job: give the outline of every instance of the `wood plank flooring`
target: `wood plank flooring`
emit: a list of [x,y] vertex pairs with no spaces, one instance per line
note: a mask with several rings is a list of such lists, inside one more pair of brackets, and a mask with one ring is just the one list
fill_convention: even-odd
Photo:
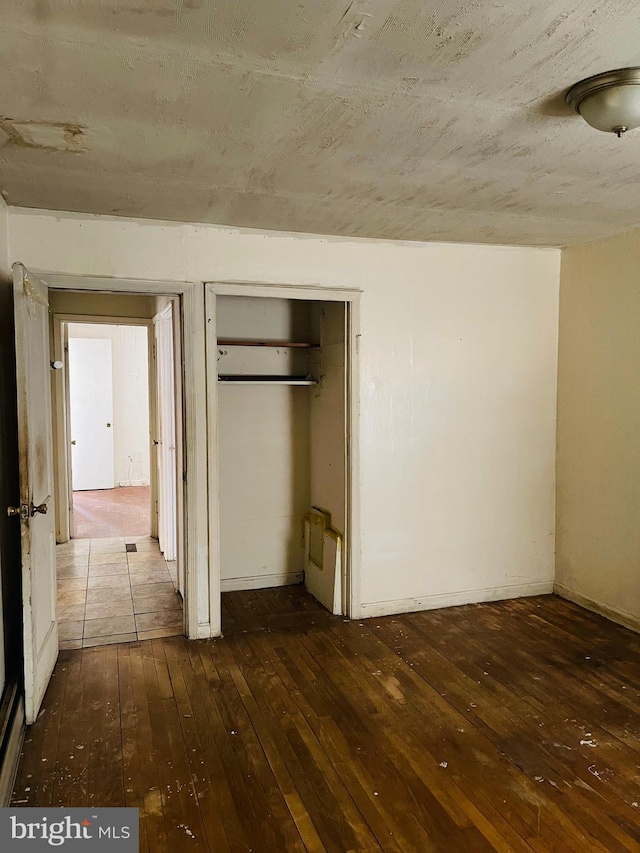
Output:
[[344,853],[351,851],[499,853],[640,853],[640,636],[553,596],[463,607],[358,622],[330,616],[297,586],[275,590],[232,593],[224,595],[224,640],[189,642],[179,637],[62,652],[39,720],[28,731],[13,800],[14,805],[137,806],[141,816],[141,851]]

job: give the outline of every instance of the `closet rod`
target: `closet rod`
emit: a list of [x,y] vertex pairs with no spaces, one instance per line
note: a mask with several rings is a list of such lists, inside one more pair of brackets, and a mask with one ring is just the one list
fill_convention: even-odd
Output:
[[316,385],[318,381],[304,376],[287,376],[265,375],[230,375],[218,375],[218,381],[220,384],[255,385],[286,385],[307,386]]
[[263,347],[286,348],[311,348],[316,347],[319,345],[306,342],[294,342],[284,341],[280,342],[274,341],[246,340],[232,339],[218,339],[217,346],[242,346]]

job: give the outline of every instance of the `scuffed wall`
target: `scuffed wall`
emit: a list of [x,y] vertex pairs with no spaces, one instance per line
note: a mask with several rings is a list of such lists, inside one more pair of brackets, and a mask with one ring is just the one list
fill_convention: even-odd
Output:
[[321,237],[55,213],[11,210],[12,253],[29,265],[68,273],[196,281],[226,280],[355,287],[363,289],[360,379],[361,528],[363,615],[386,613],[551,591],[554,574],[555,489],[554,481],[559,251],[452,244],[419,244]]
[[640,563],[640,442],[640,230],[623,236],[563,251],[561,278],[558,407],[557,592],[639,630],[640,626],[640,584],[637,571]]

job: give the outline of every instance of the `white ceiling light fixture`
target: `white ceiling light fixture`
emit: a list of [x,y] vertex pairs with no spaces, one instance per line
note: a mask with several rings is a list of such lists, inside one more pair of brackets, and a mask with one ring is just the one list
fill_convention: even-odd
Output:
[[629,67],[595,75],[579,82],[569,89],[565,97],[567,104],[580,114],[589,125],[604,132],[615,133],[619,138],[627,131],[640,126],[640,67]]

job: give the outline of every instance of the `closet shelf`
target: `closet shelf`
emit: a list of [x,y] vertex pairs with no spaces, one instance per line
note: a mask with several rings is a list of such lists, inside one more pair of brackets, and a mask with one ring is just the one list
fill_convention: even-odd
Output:
[[226,384],[249,385],[278,385],[309,386],[317,384],[317,381],[306,376],[268,375],[218,375],[218,382]]
[[275,341],[251,340],[229,339],[217,339],[217,346],[242,347],[261,347],[284,348],[316,348],[320,345],[307,342]]

